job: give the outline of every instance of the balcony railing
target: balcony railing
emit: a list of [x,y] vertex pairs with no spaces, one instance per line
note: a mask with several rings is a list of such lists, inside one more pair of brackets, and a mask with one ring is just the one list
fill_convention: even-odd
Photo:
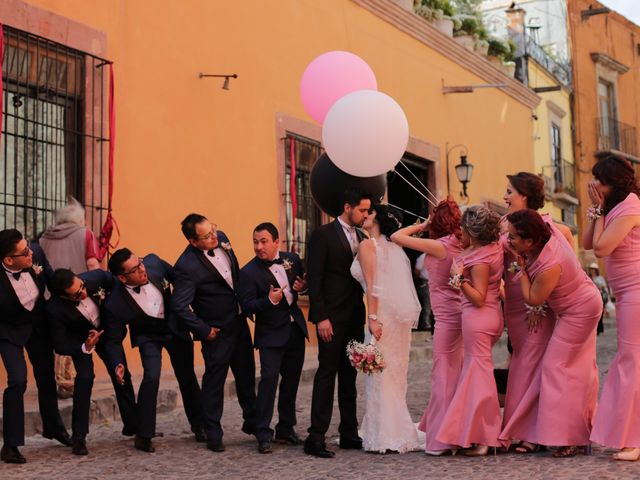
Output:
[[575,182],[575,175],[574,164],[562,159],[559,165],[548,165],[543,167],[543,178],[545,182],[545,193],[550,197],[558,193],[565,193],[575,197],[576,193]]
[[560,83],[566,87],[571,87],[572,83],[572,74],[571,67],[567,64],[561,62],[553,58],[528,34],[526,37],[526,53],[530,56],[556,78]]
[[601,151],[616,150],[634,156],[638,156],[637,145],[637,131],[635,127],[618,121],[614,118],[610,117],[597,117],[598,139],[598,149]]

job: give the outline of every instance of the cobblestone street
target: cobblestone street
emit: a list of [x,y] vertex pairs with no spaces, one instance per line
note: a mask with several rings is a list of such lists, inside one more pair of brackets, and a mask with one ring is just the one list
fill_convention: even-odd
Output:
[[[179,408],[158,416],[158,428],[165,436],[154,440],[156,451],[153,455],[133,450],[133,440],[121,436],[121,423],[93,425],[88,440],[90,455],[86,457],[74,457],[68,449],[37,435],[28,438],[23,452],[29,461],[25,466],[1,465],[2,477],[86,479],[119,478],[126,479],[169,478],[244,478],[276,479],[377,478],[499,479],[631,479],[640,477],[640,464],[612,461],[606,450],[595,446],[593,456],[579,456],[567,459],[555,459],[548,453],[528,455],[502,454],[481,458],[447,457],[433,458],[419,452],[402,455],[381,455],[339,450],[335,444],[337,439],[336,405],[328,442],[337,451],[336,458],[327,460],[313,458],[303,454],[302,447],[275,446],[273,455],[257,454],[255,439],[240,432],[240,411],[235,398],[227,398],[224,419],[226,453],[212,453],[192,439],[183,411]],[[428,393],[430,360],[422,358],[411,365],[408,400],[413,419],[418,421],[425,405]],[[598,359],[603,376],[615,352],[615,329],[610,320],[604,334],[598,338]],[[303,436],[308,425],[311,390],[311,382],[305,382],[301,387],[298,404],[299,416],[298,432]],[[505,357],[497,352],[497,364]]]

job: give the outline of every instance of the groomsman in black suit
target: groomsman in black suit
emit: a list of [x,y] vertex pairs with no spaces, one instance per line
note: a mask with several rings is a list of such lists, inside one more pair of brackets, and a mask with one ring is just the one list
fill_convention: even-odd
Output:
[[173,267],[153,253],[141,259],[128,249],[124,248],[115,252],[111,257],[108,264],[109,269],[119,280],[105,302],[105,317],[107,321],[104,340],[111,359],[111,367],[120,381],[124,381],[125,356],[122,344],[128,324],[132,347],[138,347],[144,371],[138,394],[137,403],[138,428],[134,444],[136,449],[148,452],[155,452],[151,439],[155,434],[156,422],[157,396],[159,388],[163,348],[167,350],[181,391],[185,413],[198,441],[206,441],[203,425],[202,395],[194,370],[193,342],[186,327],[176,319],[170,308],[171,286],[174,280]]
[[271,223],[260,223],[253,232],[253,245],[256,256],[241,270],[240,279],[242,308],[245,313],[255,315],[255,346],[260,352],[261,377],[257,397],[257,428],[258,452],[271,454],[271,442],[274,432],[270,429],[279,377],[281,377],[278,404],[279,423],[275,426],[275,440],[298,446],[302,442],[294,430],[296,422],[295,408],[297,392],[305,354],[305,341],[308,337],[306,323],[302,312],[297,303],[298,295],[307,288],[304,270],[300,258],[295,253],[279,252],[279,230]]
[[371,197],[366,194],[347,190],[343,196],[343,212],[336,220],[320,227],[313,232],[309,242],[308,274],[310,305],[310,321],[316,325],[319,342],[318,360],[319,364],[314,379],[311,412],[311,422],[304,448],[305,453],[323,458],[331,458],[336,454],[326,448],[325,435],[331,422],[336,374],[338,378],[338,402],[340,413],[340,449],[362,449],[362,440],[358,435],[358,424],[356,416],[356,371],[351,365],[346,354],[346,346],[351,340],[364,341],[365,310],[362,289],[358,282],[351,276],[350,269],[360,241],[366,237],[359,228],[367,217],[371,204]]
[[251,336],[246,317],[241,310],[238,297],[239,279],[239,266],[228,238],[202,215],[190,214],[182,222],[182,231],[189,244],[178,259],[174,267],[176,276],[172,298],[172,309],[200,342],[205,366],[205,372],[202,379],[202,388],[207,448],[216,452],[224,452],[223,433],[220,422],[223,410],[224,386],[229,368],[233,371],[239,403],[243,412],[243,433],[255,434],[256,423],[255,416],[255,365]]
[[135,398],[130,374],[125,370],[123,386],[119,383],[109,365],[107,353],[104,343],[100,339],[105,327],[103,305],[114,285],[115,279],[110,273],[102,270],[94,270],[76,275],[69,269],[56,269],[49,286],[53,294],[48,306],[49,324],[55,349],[58,354],[71,356],[77,373],[74,385],[72,420],[73,442],[72,452],[77,455],[87,455],[86,436],[89,430],[89,421],[91,394],[94,379],[93,354],[94,350],[106,366],[111,378],[124,427],[122,433],[128,436],[135,434],[136,426]]
[[43,425],[43,437],[56,439],[65,445],[71,445],[71,440],[59,414],[54,373],[54,363],[53,348],[48,334],[44,296],[45,288],[45,278],[52,273],[43,251],[37,244],[29,244],[17,229],[0,230],[0,258],[3,270],[0,274],[0,355],[7,373],[8,383],[3,396],[3,445],[0,451],[0,460],[9,463],[26,463],[25,459],[17,448],[24,445],[24,394],[27,383],[27,370],[24,354],[25,347],[32,365],[37,386],[39,407]]

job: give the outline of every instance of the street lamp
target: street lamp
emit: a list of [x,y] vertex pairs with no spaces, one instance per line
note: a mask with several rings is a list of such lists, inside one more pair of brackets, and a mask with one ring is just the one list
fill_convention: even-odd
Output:
[[445,147],[446,149],[447,184],[447,190],[450,194],[450,176],[449,157],[451,152],[457,148],[463,149],[460,158],[460,163],[454,167],[458,181],[462,184],[462,192],[459,193],[463,199],[468,200],[469,198],[467,192],[467,185],[471,180],[473,172],[474,166],[468,162],[468,150],[466,146],[462,144],[457,144],[449,148],[447,143]]

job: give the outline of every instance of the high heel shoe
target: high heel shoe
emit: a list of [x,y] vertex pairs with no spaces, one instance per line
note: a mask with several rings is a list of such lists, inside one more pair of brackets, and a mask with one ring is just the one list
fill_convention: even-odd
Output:
[[591,455],[592,451],[591,444],[587,444],[589,445],[575,446],[576,445],[570,446],[565,446],[560,448],[554,452],[553,456],[556,458],[563,458],[572,457],[579,453],[582,453],[587,456]]
[[432,456],[445,456],[449,455],[454,456],[458,453],[458,449],[445,449],[443,450],[425,450],[425,454]]
[[637,461],[640,457],[640,448],[624,448],[618,452],[613,454],[613,459],[617,460],[626,461]]
[[[467,456],[472,457],[486,456],[488,454],[490,447],[486,445],[478,445],[472,448],[466,449],[463,451],[463,455]],[[496,448],[494,447],[493,446],[494,454],[496,453]]]

